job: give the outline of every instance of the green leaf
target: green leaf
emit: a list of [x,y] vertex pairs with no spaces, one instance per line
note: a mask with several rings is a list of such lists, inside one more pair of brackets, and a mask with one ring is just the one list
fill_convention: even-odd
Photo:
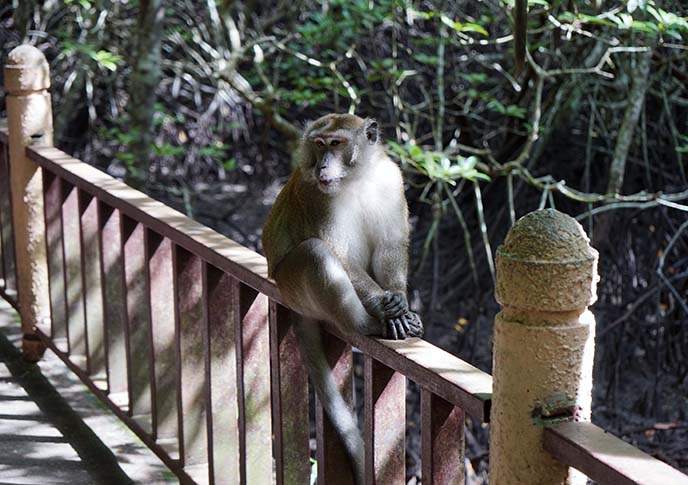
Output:
[[425,54],[419,53],[421,54],[415,54],[413,57],[415,60],[421,63],[431,65],[437,65],[439,62],[439,57],[435,56],[430,56]]
[[479,33],[486,36],[489,35],[487,31],[484,27],[476,23],[465,23],[457,22],[453,20],[444,14],[441,14],[440,18],[443,23],[452,29],[457,32],[474,32]]
[[90,49],[89,46],[84,46],[85,52],[94,60],[103,67],[112,71],[115,71],[117,68],[117,63],[123,58],[120,56],[112,53],[108,51],[104,50],[95,51],[95,49]]
[[435,12],[423,12],[410,8],[408,9],[407,10],[407,15],[412,18],[419,18],[427,20],[435,16]]
[[565,22],[568,23],[578,22],[594,24],[608,26],[615,26],[615,23],[604,18],[600,18],[596,16],[584,14],[580,14],[576,15],[571,12],[564,12],[559,16],[558,20],[563,23]]
[[474,23],[464,23],[461,28],[461,31],[466,32],[474,32],[487,36],[489,35],[488,31],[482,26],[478,24]]
[[665,33],[674,39],[680,41],[682,40],[682,36],[681,35],[677,30],[673,29],[668,29]]
[[506,107],[499,101],[495,99],[493,99],[487,104],[487,108],[500,113],[501,114],[506,114]]
[[654,23],[649,21],[633,21],[632,28],[637,31],[652,34],[658,34],[659,30],[658,26]]
[[470,83],[480,83],[485,82],[488,78],[486,74],[482,73],[458,73],[459,77],[463,78],[464,79]]
[[526,117],[527,112],[525,108],[520,107],[516,105],[509,105],[506,109],[505,114],[508,116],[523,119]]

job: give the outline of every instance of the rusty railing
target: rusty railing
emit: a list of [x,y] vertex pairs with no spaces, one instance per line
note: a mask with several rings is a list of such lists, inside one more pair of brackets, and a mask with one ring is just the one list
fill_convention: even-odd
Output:
[[[37,334],[185,482],[219,483],[308,483],[311,472],[309,441],[309,410],[307,381],[291,326],[292,312],[283,305],[274,283],[268,279],[264,258],[102,172],[52,147],[27,148],[27,156],[41,167],[43,180],[51,314],[50,322],[37,325]],[[463,481],[463,434],[465,411],[481,422],[488,416],[492,377],[424,341],[394,342],[339,334],[334,327],[326,326],[326,346],[338,380],[348,398],[352,398],[352,346],[364,353],[363,401],[368,480],[372,483],[402,483],[405,477],[406,379],[414,381],[421,388],[423,476],[431,483],[456,483]],[[322,409],[316,403],[317,469],[322,484],[347,483],[345,455]]]

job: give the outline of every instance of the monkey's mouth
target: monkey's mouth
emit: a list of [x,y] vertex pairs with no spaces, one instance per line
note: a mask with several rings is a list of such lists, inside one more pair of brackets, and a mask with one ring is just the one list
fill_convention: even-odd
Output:
[[341,178],[337,178],[325,179],[320,178],[318,181],[319,186],[323,191],[328,192],[338,187],[341,181]]

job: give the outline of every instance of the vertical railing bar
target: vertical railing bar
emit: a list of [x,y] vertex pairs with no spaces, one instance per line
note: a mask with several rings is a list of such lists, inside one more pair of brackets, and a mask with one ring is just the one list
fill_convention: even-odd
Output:
[[[63,233],[61,209],[62,195],[62,180],[46,169],[42,169],[44,188],[44,213],[46,232],[46,254],[48,266],[48,275],[51,324],[49,335],[55,341],[62,338],[66,339],[67,317],[66,301],[60,294],[64,295],[64,260]],[[59,342],[60,346],[64,342]]]
[[271,393],[273,427],[273,456],[275,460],[277,485],[289,485],[293,483],[308,483],[310,476],[309,422],[308,389],[308,381],[301,358],[296,338],[294,314],[271,299],[269,306]]
[[272,457],[272,426],[270,410],[265,406],[270,404],[269,339],[269,300],[267,296],[244,284],[239,284],[239,323],[242,333],[242,375],[238,378],[243,379],[243,393],[241,397],[244,401],[243,421],[245,442],[245,454],[242,459],[245,463],[245,477],[241,480],[247,484],[271,482],[273,476]]
[[[150,291],[148,287],[148,265],[146,260],[145,243],[146,226],[133,219],[121,214],[123,258],[126,300],[128,356],[128,378],[130,402],[129,415],[136,420],[140,420],[140,426],[150,433],[152,429],[151,415],[152,407],[150,388],[153,370],[151,366],[150,343],[151,324],[149,319]],[[137,356],[137,366],[133,365],[134,356]]]
[[105,366],[105,375],[107,390],[108,394],[112,393],[111,381],[110,358],[110,345],[109,323],[107,303],[107,296],[108,290],[106,286],[107,282],[107,275],[105,269],[103,249],[103,230],[107,221],[104,216],[102,203],[98,198],[97,202],[98,220],[98,238],[100,247],[99,256],[101,287],[103,302],[103,334]]
[[61,211],[63,223],[63,244],[65,272],[65,298],[68,310],[67,319],[67,327],[68,347],[70,358],[81,367],[88,366],[88,356],[86,330],[86,316],[82,264],[81,227],[79,201],[79,188],[63,180],[63,199]]
[[[316,431],[318,471],[318,477],[319,483],[338,485],[353,484],[354,478],[350,471],[352,467],[344,446],[325,412],[321,402],[316,395]],[[353,394],[353,357],[351,348],[347,343],[335,336],[321,330],[322,345],[329,365],[332,370],[332,376],[336,383],[344,400],[350,409],[354,409]],[[317,325],[316,321],[307,324]]]
[[119,211],[99,200],[98,205],[100,223],[99,228],[100,235],[101,283],[103,290],[105,337],[105,348],[108,391],[112,400],[117,395],[116,404],[127,408],[127,413],[130,406],[128,387],[128,352],[127,348],[128,334],[126,292],[123,252],[121,215]]
[[65,244],[64,217],[64,206],[67,196],[67,190],[64,190],[69,187],[68,183],[62,179],[60,179],[61,189],[60,218],[62,230],[62,269],[64,293],[64,298],[66,309],[66,323],[65,332],[66,344],[65,353],[70,356],[71,352],[70,325],[70,315],[68,293],[68,280],[67,257],[66,259],[67,249]]
[[457,406],[453,405],[425,388],[421,388],[421,456],[423,484],[433,485],[454,484],[461,485],[465,483],[464,443],[465,439],[465,413]]
[[[406,377],[402,374],[376,360],[371,355],[364,355],[364,384],[365,430],[364,435],[366,455],[365,454],[366,484],[382,485],[404,483],[405,477],[405,437],[406,425],[405,421],[406,393]],[[403,420],[399,421],[398,416],[404,416]]]
[[[205,391],[205,357],[198,354],[204,352],[205,331],[207,327],[204,323],[203,286],[202,270],[203,264],[202,258],[177,245],[175,252],[177,262],[175,278],[177,279],[176,306],[180,328],[179,336],[180,346],[180,390],[182,417],[183,417],[181,433],[184,446],[180,458],[187,472],[193,466],[193,475],[198,477],[203,466],[207,466],[208,460],[206,443],[207,439]],[[199,361],[203,367],[198,366]]]
[[100,259],[100,212],[98,208],[98,200],[90,194],[79,189],[78,193],[79,207],[79,219],[81,258],[81,267],[83,287],[83,298],[85,313],[85,331],[87,359],[87,372],[93,380],[101,382],[102,374],[106,366],[104,354],[103,326],[104,314],[104,303]]
[[84,340],[86,363],[86,371],[88,375],[92,375],[92,362],[89,339],[89,316],[88,299],[86,294],[87,290],[87,275],[85,249],[85,244],[83,222],[83,214],[85,211],[85,201],[89,196],[80,189],[76,188],[77,196],[79,244],[80,252],[79,250],[81,277],[82,283],[81,292],[81,296],[83,304],[84,318]]
[[270,353],[271,395],[273,438],[273,456],[275,463],[277,485],[284,485],[284,462],[282,424],[282,402],[280,394],[279,371],[279,346],[278,342],[279,338],[277,320],[277,308],[275,302],[269,301],[268,319],[269,323]]
[[128,226],[132,225],[133,221],[120,212],[120,223],[122,266],[124,282],[124,300],[125,306],[124,311],[125,317],[125,337],[126,363],[127,369],[126,373],[127,381],[128,407],[128,415],[131,417],[134,411],[134,399],[132,394],[133,390],[133,376],[132,347],[131,342],[132,338],[131,325],[131,317],[129,313],[129,290],[127,282],[126,240],[131,235]]
[[[155,365],[156,365],[154,348],[153,321],[154,304],[151,300],[148,309],[148,321],[149,327],[148,336],[148,347],[149,351],[147,357],[149,361],[149,379],[151,402],[151,436],[156,441],[158,437],[158,416],[157,393],[157,387],[155,371]],[[151,280],[150,269],[152,236],[150,229],[144,227],[144,263],[146,267],[145,273],[146,287],[146,291],[150,300],[152,295],[151,290]]]
[[240,466],[238,404],[239,395],[237,391],[238,384],[237,371],[236,313],[234,279],[229,275],[208,262],[204,262],[204,304],[207,317],[206,350],[207,379],[206,384],[208,443],[208,470],[210,477],[210,482],[216,485],[230,485],[238,483],[240,475]]
[[175,336],[174,340],[175,344],[176,386],[177,412],[177,432],[179,455],[180,465],[184,466],[185,447],[184,440],[183,405],[181,392],[182,382],[181,328],[179,310],[179,289],[178,276],[180,271],[179,267],[178,254],[179,246],[173,242],[172,247],[173,275],[173,281],[174,295],[173,299],[175,328]]
[[11,168],[9,158],[9,144],[5,144],[5,151],[6,182],[8,201],[7,205],[9,222],[10,239],[9,240],[10,244],[9,259],[11,268],[4,274],[12,276],[12,289],[15,290],[15,301],[18,302],[18,280],[16,262],[16,248],[14,242],[14,223],[12,215],[13,211],[12,189],[11,182]]
[[0,278],[2,278],[2,289],[7,289],[6,267],[5,266],[6,252],[4,238],[3,236],[5,232],[5,224],[3,216],[3,212],[4,200],[10,197],[9,192],[4,190],[5,181],[9,181],[9,177],[5,176],[7,160],[6,144],[1,142],[0,147]]
[[148,303],[148,309],[146,321],[147,331],[146,337],[147,343],[146,356],[148,363],[148,383],[150,387],[150,403],[151,425],[151,435],[153,439],[157,439],[157,423],[154,415],[156,403],[155,396],[156,388],[155,367],[152,320],[151,321],[152,304],[150,300],[151,293],[150,288],[149,249],[147,238],[150,236],[150,231],[143,224],[139,222],[143,229],[143,250],[144,254],[143,261],[145,287],[144,289],[145,299]]
[[67,181],[59,177],[60,189],[60,206],[59,210],[60,214],[60,224],[62,231],[62,243],[61,247],[62,251],[62,258],[63,296],[66,311],[65,318],[65,344],[63,350],[67,356],[70,356],[72,352],[70,334],[70,313],[68,293],[68,276],[67,257],[66,259],[67,251],[65,240],[64,205],[66,201],[68,191],[70,187]]
[[215,485],[214,448],[213,437],[214,437],[212,404],[211,379],[210,371],[211,367],[210,325],[209,298],[209,270],[207,261],[202,260],[201,265],[202,293],[201,299],[203,310],[203,324],[205,331],[203,338],[204,358],[204,367],[205,377],[204,388],[206,407],[206,431],[209,485]]
[[175,322],[174,298],[175,288],[173,269],[173,244],[171,240],[150,229],[146,229],[146,242],[150,303],[151,349],[153,384],[153,418],[156,440],[168,449],[176,457],[178,445],[172,445],[170,441],[178,437],[177,419],[177,386]]
[[211,375],[211,361],[210,330],[209,293],[208,268],[208,262],[201,258],[201,296],[202,316],[202,345],[204,364],[204,374],[203,393],[205,397],[205,416],[206,438],[206,451],[208,470],[208,480],[211,485],[215,484],[214,463],[213,422],[212,408]]
[[246,485],[246,420],[244,375],[243,329],[241,318],[241,283],[236,278],[232,278],[231,282],[232,288],[232,310],[235,334],[236,362],[236,371],[238,403],[239,452],[239,469],[240,475],[239,485]]

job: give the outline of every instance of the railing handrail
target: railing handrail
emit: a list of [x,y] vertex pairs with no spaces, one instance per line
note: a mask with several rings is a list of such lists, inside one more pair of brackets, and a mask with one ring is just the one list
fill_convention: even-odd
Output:
[[609,433],[603,429],[589,422],[567,422],[545,427],[543,438],[543,447],[559,461],[582,472],[592,480],[603,483],[649,485],[659,484],[684,485],[688,484],[688,476],[665,463],[643,452],[634,446]]
[[[41,147],[27,147],[25,155],[44,169],[154,231],[280,304],[284,305],[274,281],[267,277],[267,265],[264,257],[114,178],[98,169],[55,148]],[[356,347],[377,361],[409,378],[425,389],[479,419],[488,421],[491,399],[492,376],[425,341],[386,341],[354,334],[345,336],[332,325],[325,324],[326,330],[348,344]],[[688,476],[590,423],[584,422],[568,422],[544,427],[543,448],[559,462],[577,469],[602,483],[652,484],[661,481],[668,483],[688,484]],[[0,144],[7,143],[7,128],[0,119]]]
[[[104,172],[53,147],[27,147],[26,155],[37,164],[84,191],[108,204],[229,274],[284,306],[280,293],[273,280],[267,277],[267,263],[264,257],[190,218],[176,210],[127,185]],[[384,341],[359,335],[343,335],[332,326],[326,325],[328,331],[367,354],[462,409],[481,421],[488,421],[493,377],[479,369],[425,341],[401,342]]]

